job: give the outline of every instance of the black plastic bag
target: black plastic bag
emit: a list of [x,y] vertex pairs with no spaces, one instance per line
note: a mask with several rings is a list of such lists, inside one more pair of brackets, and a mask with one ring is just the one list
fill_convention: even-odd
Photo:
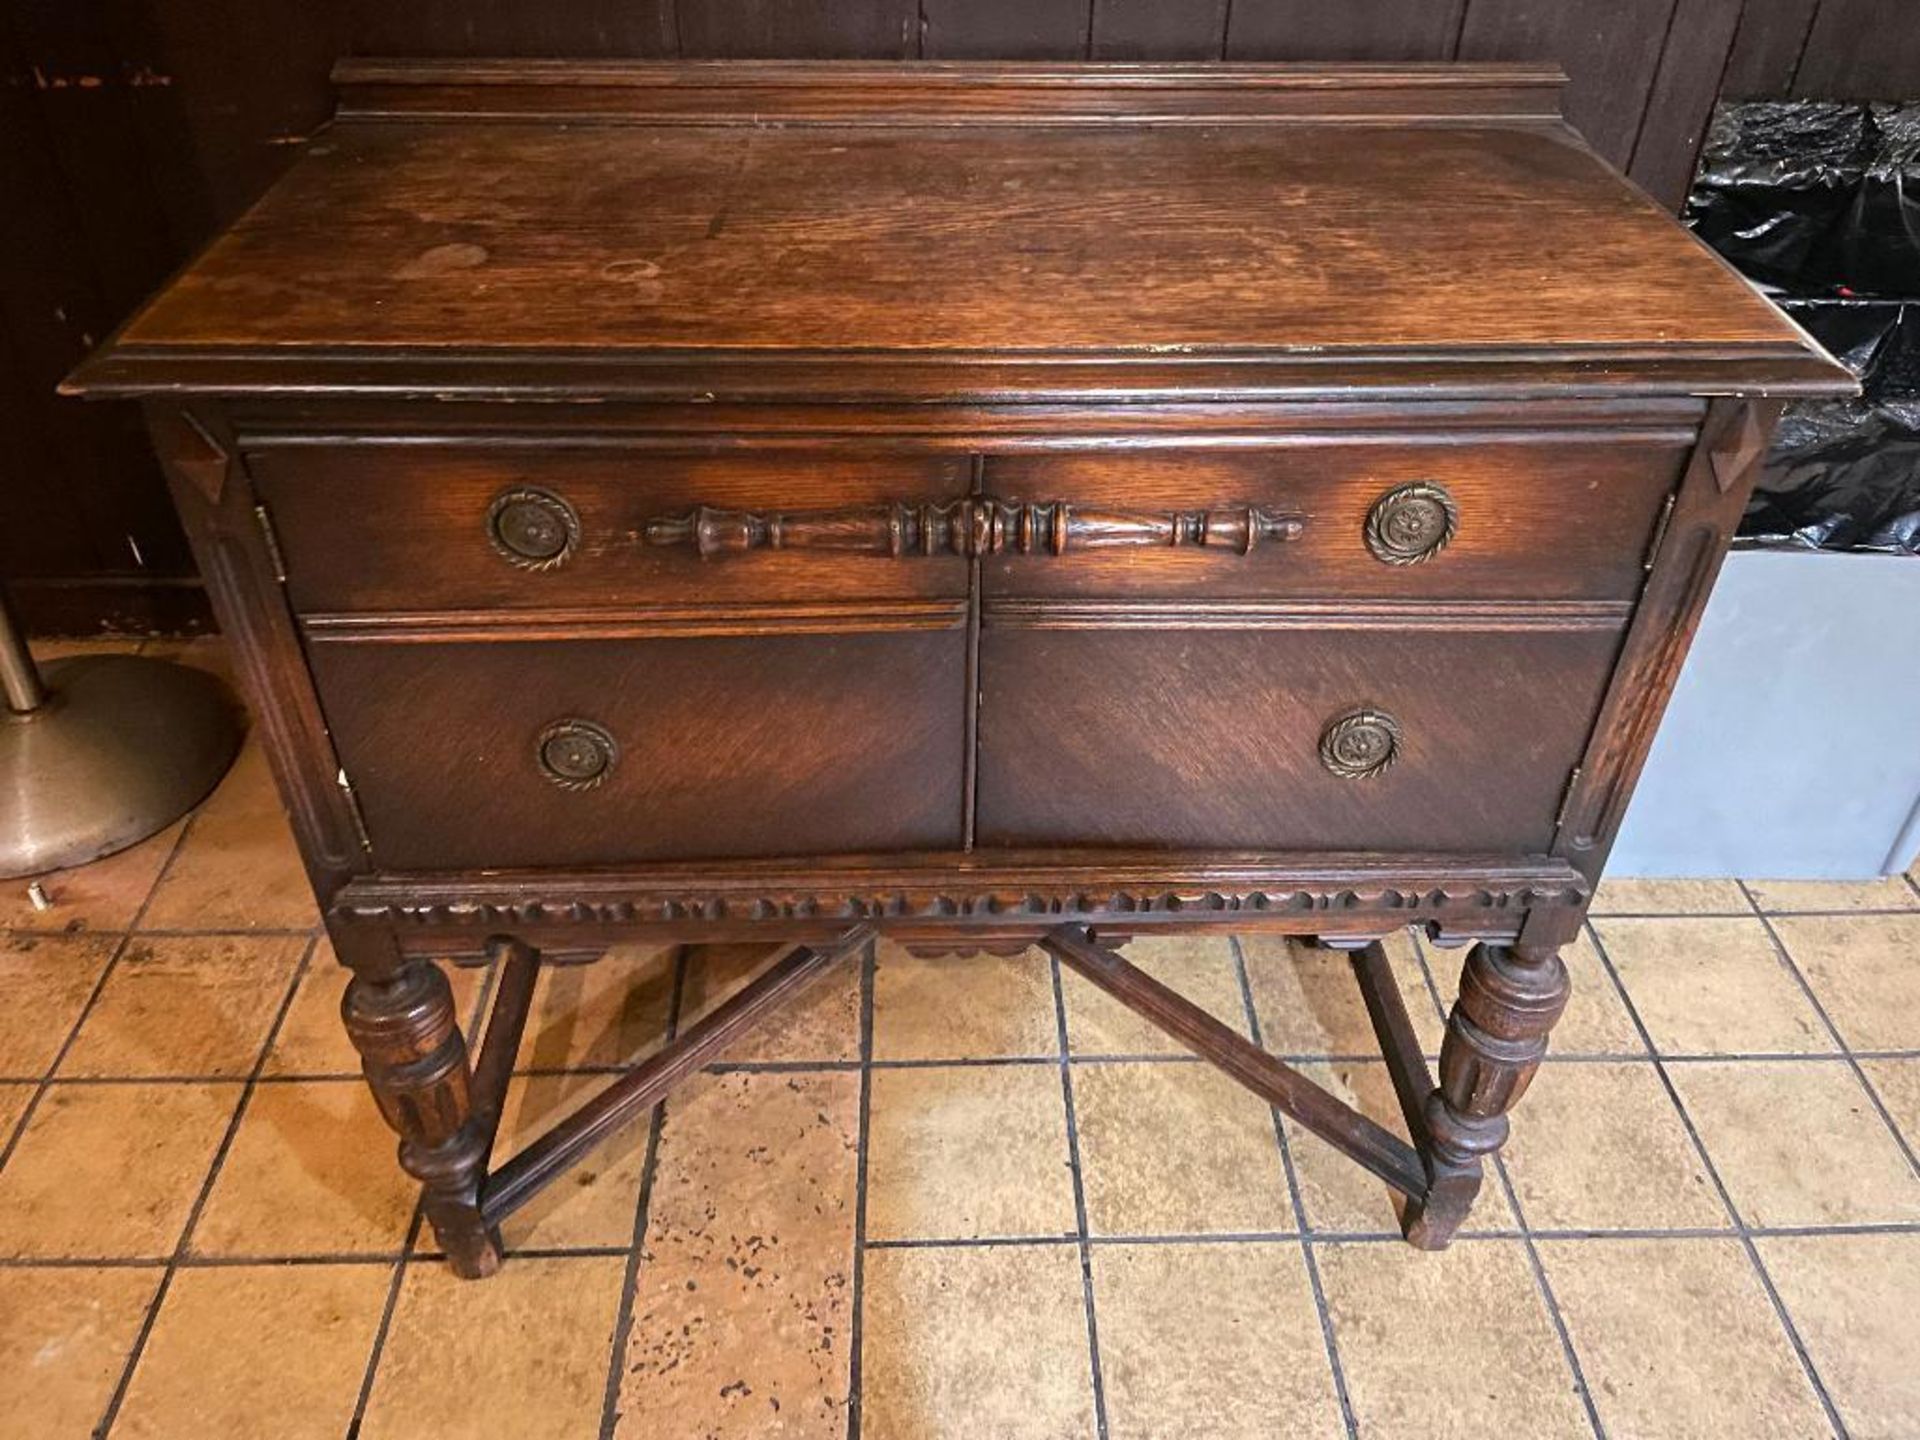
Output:
[[1902,106],[1876,105],[1870,111],[1875,140],[1873,156],[1853,188],[1852,202],[1836,223],[1822,269],[1839,284],[1855,294],[1909,298],[1920,297],[1920,104]]
[[1833,286],[1826,269],[1833,254],[1832,238],[1843,217],[1850,212],[1874,154],[1875,133],[1867,106],[1830,102],[1792,101],[1720,106],[1702,150],[1700,170],[1686,210],[1686,221],[1704,240],[1751,278],[1795,293],[1824,292]]
[[1789,406],[1783,416],[1759,487],[1750,501],[1736,543],[1741,548],[1798,548],[1920,554],[1920,400],[1870,402],[1851,400],[1804,402]]
[[1789,313],[1861,378],[1863,393],[1857,400],[1801,402],[1788,406],[1736,543],[1744,547],[1790,547],[1920,554],[1920,105],[1868,105],[1799,101],[1725,106],[1715,115],[1686,217],[1697,233],[1754,280],[1773,288]]

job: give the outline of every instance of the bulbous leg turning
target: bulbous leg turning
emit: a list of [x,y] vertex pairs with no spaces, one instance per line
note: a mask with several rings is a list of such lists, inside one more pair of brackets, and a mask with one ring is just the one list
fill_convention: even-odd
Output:
[[1508,1113],[1525,1092],[1547,1048],[1549,1031],[1565,1008],[1571,987],[1557,948],[1479,944],[1471,950],[1464,965],[1459,996],[1450,1015],[1440,1057],[1439,1081],[1424,1108],[1429,1189],[1425,1199],[1409,1204],[1403,1223],[1407,1239],[1423,1249],[1444,1249],[1467,1215],[1481,1186],[1485,1159],[1502,1147],[1509,1133]]
[[354,975],[344,998],[341,1015],[363,1062],[363,1071],[389,1126],[400,1136],[399,1159],[404,1169],[424,1184],[423,1208],[455,1274],[480,1279],[495,1272],[501,1263],[498,1237],[482,1220],[479,1204],[490,1144],[473,1114],[472,1075],[466,1044],[457,1023],[449,984],[437,964],[408,958],[390,969]]

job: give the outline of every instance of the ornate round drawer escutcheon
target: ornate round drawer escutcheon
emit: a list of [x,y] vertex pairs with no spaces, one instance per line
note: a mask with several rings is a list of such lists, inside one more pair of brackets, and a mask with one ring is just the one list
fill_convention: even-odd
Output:
[[578,546],[581,531],[577,514],[565,500],[547,490],[531,487],[517,487],[500,492],[490,504],[487,517],[487,533],[495,549],[511,563],[522,568],[538,571],[550,570],[564,563]]
[[544,777],[564,790],[579,791],[595,788],[607,778],[617,759],[617,746],[610,732],[595,723],[579,719],[556,721],[541,731],[536,744],[537,761]]
[[1319,751],[1322,763],[1334,775],[1348,779],[1364,779],[1379,775],[1397,759],[1401,745],[1401,730],[1398,722],[1386,712],[1370,709],[1360,709],[1347,713],[1330,723],[1321,737]]
[[1459,512],[1456,501],[1444,487],[1434,482],[1418,481],[1395,487],[1381,496],[1369,511],[1364,534],[1369,549],[1378,560],[1393,565],[1417,564],[1432,558],[1448,545],[1457,530]]

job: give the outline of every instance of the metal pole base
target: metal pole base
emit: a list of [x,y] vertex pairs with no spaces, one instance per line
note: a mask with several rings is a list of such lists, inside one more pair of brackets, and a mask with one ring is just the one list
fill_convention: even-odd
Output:
[[18,877],[79,865],[127,847],[165,828],[208,794],[225,773],[237,751],[241,734],[238,713],[219,681],[204,672],[171,663],[123,654],[56,659],[42,667],[48,703],[24,713],[0,709],[0,877]]

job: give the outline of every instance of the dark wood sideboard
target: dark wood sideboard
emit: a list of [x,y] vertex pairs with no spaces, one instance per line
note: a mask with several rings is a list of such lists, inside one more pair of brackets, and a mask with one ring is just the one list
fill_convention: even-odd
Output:
[[[501,1218],[828,964],[876,934],[947,950],[1038,943],[1351,1155],[1403,1195],[1408,1237],[1442,1246],[1461,1222],[1568,993],[1558,948],[1575,934],[1784,397],[1850,391],[1851,377],[1591,152],[1560,118],[1557,74],[1530,67],[845,65],[348,62],[337,120],[272,190],[74,375],[76,392],[140,397],[276,771],[349,985],[344,1017],[454,1269],[489,1274]],[[760,977],[539,1142],[496,1164],[492,1140],[538,968],[636,936],[685,943],[765,937],[774,953]],[[1124,960],[1126,937],[1200,926],[1294,934],[1349,949],[1413,1142],[1344,1106]],[[1377,940],[1407,924],[1472,949],[1433,1081]],[[500,966],[485,1044],[468,1053],[438,960],[490,954]]]

